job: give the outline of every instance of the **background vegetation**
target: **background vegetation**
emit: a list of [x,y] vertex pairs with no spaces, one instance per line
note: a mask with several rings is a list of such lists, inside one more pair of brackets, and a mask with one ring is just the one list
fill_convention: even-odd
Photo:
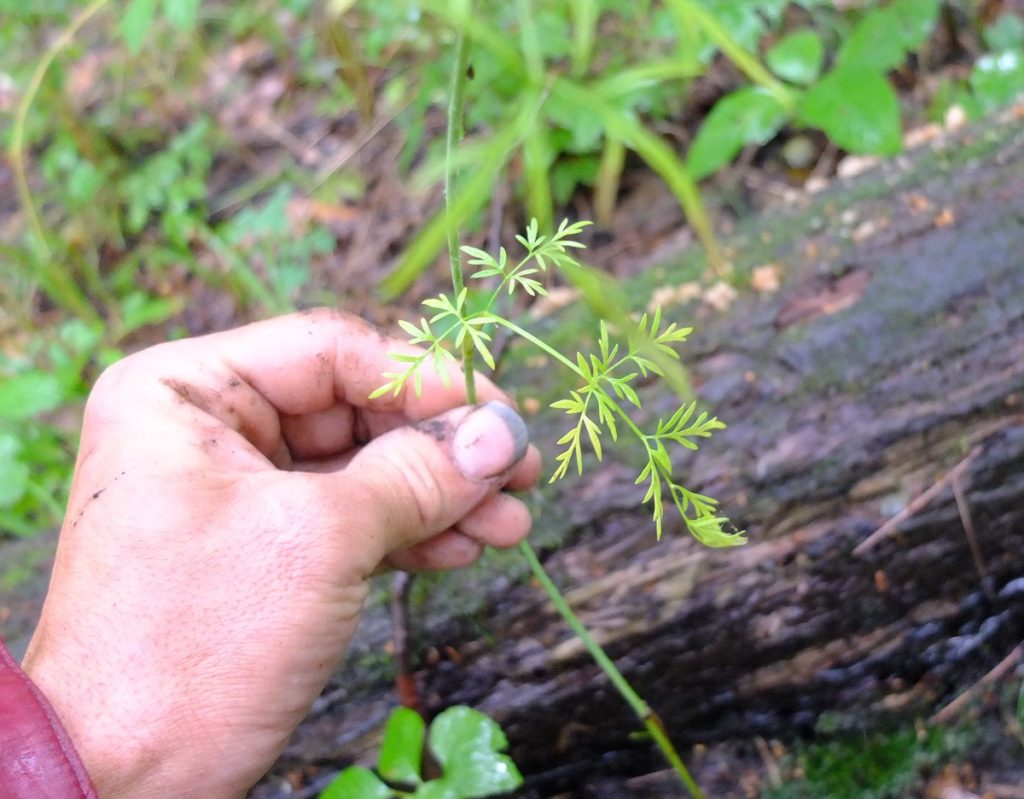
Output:
[[456,33],[464,30],[471,44],[466,138],[457,156],[462,175],[453,196],[457,216],[480,243],[500,244],[532,217],[546,230],[563,215],[596,219],[596,237],[611,235],[629,174],[650,169],[673,195],[708,254],[709,269],[738,284],[714,231],[722,194],[736,168],[772,170],[794,184],[832,172],[844,154],[895,155],[912,127],[980,118],[1024,93],[1024,18],[1008,4],[967,0],[828,1],[824,0],[358,0],[92,0],[0,0],[0,133],[7,156],[0,178],[0,537],[28,537],[56,527],[63,513],[81,404],[96,373],[126,351],[156,339],[199,333],[302,305],[337,304],[386,321],[393,317],[385,302],[431,290],[445,234],[440,205],[447,87]]

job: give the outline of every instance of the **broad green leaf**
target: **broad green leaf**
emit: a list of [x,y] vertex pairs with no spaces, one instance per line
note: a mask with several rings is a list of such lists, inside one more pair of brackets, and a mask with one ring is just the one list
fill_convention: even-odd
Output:
[[983,36],[986,45],[992,52],[1000,52],[1013,49],[1024,49],[1024,19],[1013,13],[1005,12],[994,23],[985,28]]
[[870,11],[853,30],[837,54],[837,64],[843,68],[886,72],[900,65],[904,60],[908,51],[916,50],[930,34],[935,25],[939,8],[939,0],[898,0],[890,6]]
[[195,26],[199,8],[202,0],[164,0],[164,12],[170,23],[180,30],[186,32],[191,31]]
[[155,18],[157,0],[131,0],[120,21],[120,32],[126,46],[131,53],[136,54],[140,51],[143,43],[151,29]]
[[318,799],[392,799],[396,794],[370,770],[362,767],[355,766],[346,769],[322,791]]
[[65,393],[60,381],[55,375],[38,371],[33,371],[3,379],[0,383],[0,419],[15,420],[27,419],[41,413],[55,409],[64,401]]
[[885,78],[876,73],[849,69],[837,69],[827,75],[807,92],[800,105],[799,118],[805,124],[822,129],[835,144],[851,152],[890,155],[899,152],[902,146],[898,100],[892,88]]
[[998,54],[988,55],[979,58],[971,74],[969,82],[972,92],[984,111],[990,111],[1008,105],[1024,92],[1024,52],[1016,50],[1008,50]]
[[419,785],[422,751],[425,732],[425,723],[418,713],[408,708],[401,707],[393,711],[387,723],[378,763],[381,775],[388,780],[415,785]]
[[454,757],[468,749],[474,750],[498,751],[506,748],[509,742],[497,722],[480,712],[465,706],[455,706],[444,711],[435,718],[430,728],[430,748],[442,766],[447,766]]
[[890,7],[871,10],[854,28],[840,49],[836,59],[837,64],[850,70],[860,70],[884,73],[902,63],[906,55],[906,50],[895,13]]
[[788,115],[785,109],[774,97],[759,87],[745,87],[721,99],[708,114],[689,151],[687,162],[687,167],[693,179],[699,179],[713,173],[729,161],[745,146],[752,143],[763,144],[772,138],[785,122]]
[[507,738],[497,723],[485,715],[468,707],[458,706],[446,710],[435,719],[430,728],[430,747],[438,761],[444,767],[444,777],[437,782],[458,792],[458,796],[472,799],[491,796],[513,790],[522,784],[522,777],[510,758],[499,753],[508,746]]
[[824,55],[824,48],[820,37],[809,28],[791,33],[782,39],[765,54],[767,64],[777,76],[794,83],[805,85],[812,83],[820,74]]
[[[508,746],[508,740],[498,723],[472,708],[460,706],[445,710],[430,724],[430,749],[444,770],[444,775],[437,781],[438,787],[452,790],[455,796],[471,799],[496,795],[513,791],[522,784],[522,777],[510,758],[500,752]],[[438,793],[439,798],[448,794]]]

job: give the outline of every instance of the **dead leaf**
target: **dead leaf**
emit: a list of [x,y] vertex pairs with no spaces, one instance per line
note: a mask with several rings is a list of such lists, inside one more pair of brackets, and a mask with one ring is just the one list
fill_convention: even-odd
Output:
[[905,196],[904,201],[910,211],[915,214],[930,212],[934,207],[933,203],[925,196],[917,192],[913,192]]
[[717,311],[725,313],[737,298],[737,291],[730,285],[722,281],[718,281],[704,292],[702,300],[708,305]]
[[751,285],[754,290],[762,294],[768,294],[777,292],[780,287],[780,281],[781,267],[777,264],[764,264],[753,269],[751,280]]
[[360,217],[359,210],[353,206],[341,205],[320,202],[302,197],[293,197],[289,202],[285,213],[294,230],[307,230],[313,223],[331,226],[344,226]]
[[854,229],[851,234],[851,239],[856,243],[860,243],[868,239],[880,230],[885,229],[888,225],[888,220],[865,220]]
[[910,149],[938,138],[942,135],[943,130],[940,126],[934,123],[929,123],[913,129],[907,132],[903,138],[903,143],[905,148]]
[[781,329],[797,323],[805,323],[820,317],[836,313],[852,306],[860,299],[869,284],[872,274],[870,270],[863,268],[855,268],[840,277],[817,278],[804,287],[803,292],[789,300],[778,312],[775,322],[776,327]]
[[663,308],[674,305],[680,305],[700,297],[703,290],[699,283],[693,282],[688,282],[675,286],[664,286],[655,290],[652,295],[647,307],[648,311],[652,313],[659,307]]
[[935,216],[934,223],[937,228],[944,228],[952,225],[955,221],[955,213],[950,207],[945,207]]

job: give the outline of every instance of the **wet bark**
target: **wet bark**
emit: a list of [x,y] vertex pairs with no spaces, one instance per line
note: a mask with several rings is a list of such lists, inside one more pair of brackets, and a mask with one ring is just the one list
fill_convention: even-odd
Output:
[[[568,589],[569,600],[681,743],[811,731],[826,719],[833,725],[874,724],[894,715],[928,714],[997,663],[1024,638],[1024,136],[1003,130],[1001,143],[987,142],[982,132],[917,155],[782,216],[763,220],[735,242],[737,252],[782,264],[786,282],[775,295],[741,297],[727,313],[707,315],[686,354],[702,397],[731,426],[681,466],[691,486],[717,497],[751,542],[739,551],[702,549],[675,527],[656,543],[628,464],[611,462],[548,502],[568,528],[569,547],[548,553],[547,566]],[[471,703],[501,720],[530,785],[523,795],[548,797],[601,773],[639,773],[658,764],[647,745],[628,738],[638,726],[534,586],[499,584],[472,624],[452,621],[423,625],[438,655],[418,672],[425,696],[437,706]],[[346,690],[323,705],[282,762],[281,769],[363,756],[372,750],[374,722],[383,717],[387,694]],[[669,410],[671,398],[648,394],[651,412]],[[984,151],[975,159],[953,163],[972,146]],[[319,734],[318,756],[308,747]]]

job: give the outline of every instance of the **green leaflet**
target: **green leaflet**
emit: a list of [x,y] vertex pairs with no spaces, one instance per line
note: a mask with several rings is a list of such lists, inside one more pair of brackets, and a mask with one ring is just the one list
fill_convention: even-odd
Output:
[[898,101],[892,88],[884,77],[875,72],[843,68],[838,68],[827,75],[807,92],[799,105],[799,117],[802,122],[821,129],[838,145],[853,152],[883,155],[891,155],[900,151],[902,144]]

